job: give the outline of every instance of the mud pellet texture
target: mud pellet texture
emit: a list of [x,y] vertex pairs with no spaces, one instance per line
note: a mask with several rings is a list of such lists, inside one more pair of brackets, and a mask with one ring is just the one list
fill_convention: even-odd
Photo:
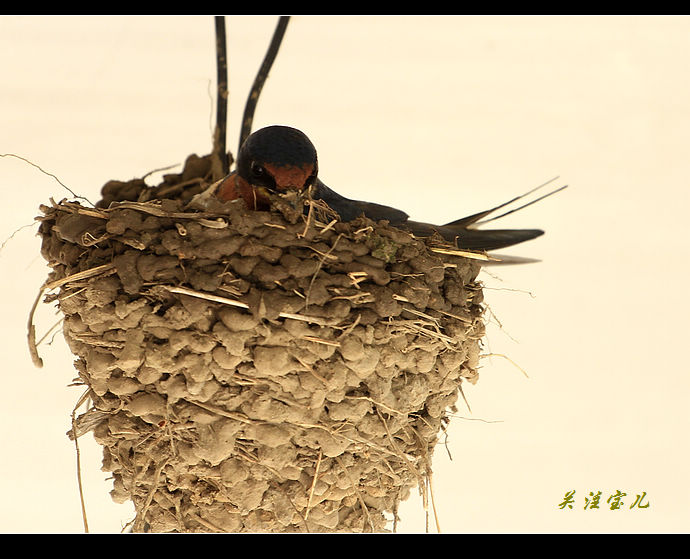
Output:
[[421,239],[382,223],[364,219],[328,225],[333,215],[315,205],[308,221],[300,200],[280,201],[268,212],[248,212],[240,202],[218,203],[211,211],[190,210],[187,202],[209,185],[208,158],[189,157],[183,173],[166,175],[161,185],[150,187],[142,180],[108,181],[96,209],[65,201],[41,207],[42,253],[52,270],[47,281],[61,283],[46,299],[56,301],[64,317],[64,335],[75,357],[79,378],[90,390],[91,408],[77,419],[77,436],[90,432],[103,447],[103,469],[113,474],[113,500],[134,502],[134,532],[379,532],[389,530],[398,505],[430,474],[434,449],[455,407],[461,382],[476,382],[480,339],[484,332],[477,261],[433,251],[441,239]]

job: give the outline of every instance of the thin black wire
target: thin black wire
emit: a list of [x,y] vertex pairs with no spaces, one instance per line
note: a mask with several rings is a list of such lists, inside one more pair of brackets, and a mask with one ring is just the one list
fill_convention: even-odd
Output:
[[240,148],[251,132],[254,114],[259,96],[279,49],[290,18],[289,16],[280,16],[270,44],[254,82],[246,103],[242,121],[239,146]]
[[227,67],[227,58],[226,41],[225,20],[225,16],[215,16],[216,50],[217,74],[217,105],[216,126],[214,147],[221,161],[222,169],[224,175],[228,174],[229,170],[229,164],[226,146],[227,122],[228,86]]

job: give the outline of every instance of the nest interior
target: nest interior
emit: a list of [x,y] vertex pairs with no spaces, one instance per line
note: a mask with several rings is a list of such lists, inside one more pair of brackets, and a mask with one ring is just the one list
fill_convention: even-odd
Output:
[[90,408],[77,419],[75,437],[91,431],[104,452],[103,471],[112,472],[114,501],[135,503],[134,531],[177,532],[387,531],[400,503],[415,486],[423,488],[430,475],[433,450],[454,408],[462,380],[476,382],[480,340],[484,333],[478,263],[439,246],[439,238],[422,239],[388,225],[363,218],[343,224],[311,200],[308,216],[295,201],[276,200],[270,212],[248,212],[241,202],[227,202],[199,212],[187,204],[210,184],[210,157],[189,156],[182,173],[165,175],[161,184],[151,188],[141,179],[107,182],[96,209],[68,201],[41,206],[42,253],[52,269],[46,284],[64,316],[64,335],[76,359],[79,381],[89,388]]

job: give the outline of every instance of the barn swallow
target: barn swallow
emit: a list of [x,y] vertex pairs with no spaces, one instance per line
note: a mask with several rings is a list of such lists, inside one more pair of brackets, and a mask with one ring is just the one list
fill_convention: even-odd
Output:
[[536,188],[525,194],[490,209],[441,225],[436,225],[410,220],[407,212],[385,205],[346,198],[325,185],[318,177],[317,151],[312,143],[304,133],[294,128],[276,125],[260,129],[249,136],[239,150],[236,170],[221,180],[214,194],[222,200],[243,199],[249,209],[266,210],[270,207],[269,194],[310,190],[313,199],[322,200],[346,222],[364,216],[374,221],[386,220],[393,226],[406,230],[419,237],[431,236],[435,233],[462,249],[487,251],[511,246],[540,236],[545,232],[539,229],[503,229],[479,230],[476,226],[516,211],[564,188],[560,188],[529,203],[493,218],[484,219],[490,214],[534,192]]

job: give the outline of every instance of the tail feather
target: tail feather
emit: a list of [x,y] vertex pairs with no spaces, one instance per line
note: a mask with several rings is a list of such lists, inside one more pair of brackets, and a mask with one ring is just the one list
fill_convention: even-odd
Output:
[[419,237],[429,236],[438,233],[446,240],[457,245],[461,249],[489,251],[507,247],[533,239],[544,234],[542,229],[504,229],[482,230],[476,227],[519,210],[564,189],[567,185],[558,188],[531,201],[493,217],[485,218],[494,212],[524,198],[557,179],[556,177],[523,194],[490,209],[467,216],[443,225],[437,225],[409,220],[407,213],[392,207],[379,204],[346,198],[334,191],[318,179],[313,192],[314,198],[323,200],[338,213],[343,221],[349,221],[363,215],[373,220],[387,220],[390,224],[410,232]]
[[409,220],[399,226],[418,236],[428,236],[436,232],[449,242],[456,243],[459,248],[473,250],[494,250],[507,247],[533,239],[544,234],[544,230],[536,229],[503,229],[487,230],[469,229],[462,227],[444,225],[440,226]]
[[560,177],[555,177],[526,192],[492,208],[455,220],[444,225],[445,226],[469,227],[495,220],[524,208],[545,198],[554,194],[567,187],[567,185],[558,188],[552,191],[514,209],[507,211],[502,214],[480,222],[484,218],[497,210],[505,207],[517,201],[526,197],[547,185],[558,179]]

